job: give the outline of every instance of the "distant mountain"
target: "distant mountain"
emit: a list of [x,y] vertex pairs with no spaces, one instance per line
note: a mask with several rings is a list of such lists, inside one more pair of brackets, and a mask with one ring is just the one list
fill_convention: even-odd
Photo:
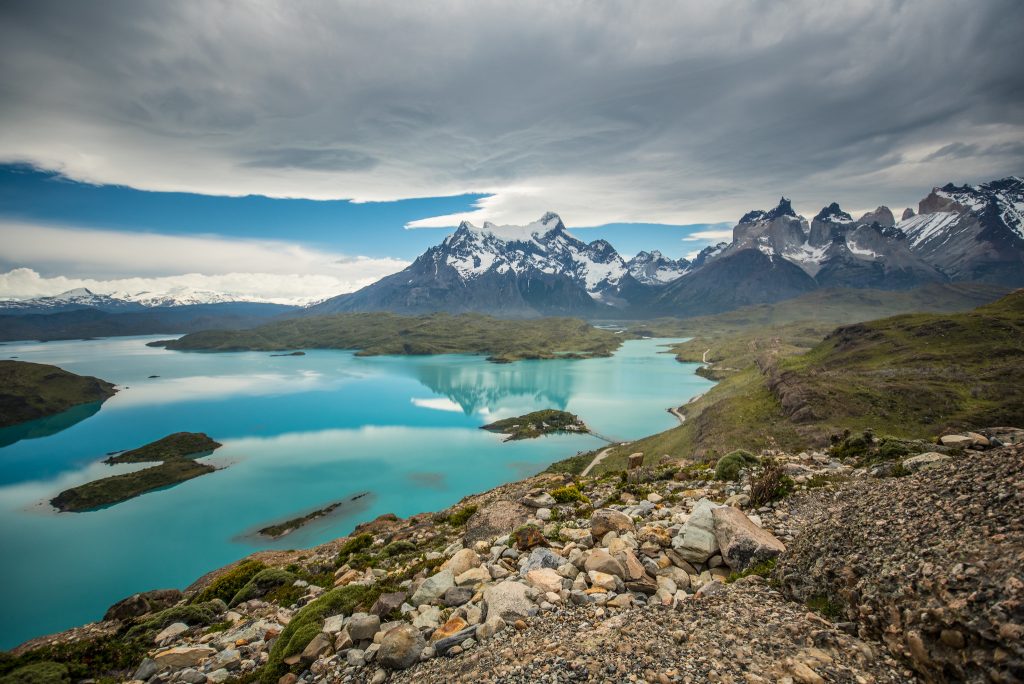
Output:
[[252,303],[262,303],[227,294],[185,287],[179,287],[160,293],[146,291],[135,293],[115,293],[110,295],[96,294],[86,288],[76,288],[57,295],[24,300],[0,300],[0,315],[55,313],[85,309],[113,312],[143,311],[152,308],[247,302]]
[[651,253],[627,263],[605,239],[586,243],[570,234],[557,214],[547,213],[537,221],[525,226],[498,226],[488,222],[479,227],[465,221],[439,245],[430,248],[407,268],[358,291],[332,298],[305,310],[310,315],[354,311],[390,311],[402,313],[447,312],[480,312],[507,316],[572,315],[601,316],[650,298],[652,287],[635,277],[632,268],[650,283],[667,276],[682,265]]
[[918,213],[904,218],[897,227],[907,235],[910,251],[939,269],[952,280],[988,282],[1018,287],[1024,285],[1024,178],[1009,177],[974,186],[949,184],[935,189],[919,203]]
[[654,250],[649,252],[645,251],[640,252],[626,263],[626,270],[639,282],[646,285],[659,285],[668,283],[684,275],[690,269],[690,262],[683,258],[675,260],[664,257],[660,251]]

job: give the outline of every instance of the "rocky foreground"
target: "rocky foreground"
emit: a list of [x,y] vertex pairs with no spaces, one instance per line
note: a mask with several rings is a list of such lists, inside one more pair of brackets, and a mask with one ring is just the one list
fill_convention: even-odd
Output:
[[106,621],[26,644],[14,654],[37,661],[88,644],[107,643],[123,655],[124,679],[151,684],[245,682],[718,682],[1024,682],[1024,430],[1001,429],[943,437],[940,445],[897,446],[868,436],[836,445],[831,453],[773,454],[761,459],[738,452],[722,459],[717,468],[677,461],[612,476],[576,480],[547,474],[468,498],[448,511],[400,520],[389,515],[362,526],[350,537],[300,552],[265,552],[202,579],[182,594],[173,590],[133,596],[112,607]]

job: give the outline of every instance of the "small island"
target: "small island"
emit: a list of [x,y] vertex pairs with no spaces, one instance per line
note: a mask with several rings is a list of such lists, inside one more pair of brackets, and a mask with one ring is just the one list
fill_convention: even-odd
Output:
[[80,405],[104,401],[115,394],[116,390],[113,384],[91,376],[80,376],[55,366],[21,361],[3,360],[0,364],[0,427],[5,427],[58,414]]
[[177,484],[214,471],[215,466],[196,462],[196,458],[208,455],[222,445],[203,433],[180,432],[168,436],[139,448],[119,453],[105,460],[107,464],[156,462],[160,464],[138,471],[104,478],[83,484],[63,491],[49,502],[61,512],[80,512],[98,509],[125,501],[148,492]]
[[559,410],[547,409],[534,412],[521,416],[501,420],[482,426],[482,429],[507,435],[506,441],[510,441],[535,438],[548,434],[564,432],[569,433],[588,433],[589,430],[579,417],[574,414]]
[[258,530],[258,534],[273,539],[277,539],[291,533],[307,524],[330,514],[344,504],[354,502],[364,497],[368,496],[369,492],[363,492],[345,500],[333,503],[325,507],[311,512],[305,515],[290,519],[286,521],[268,526]]

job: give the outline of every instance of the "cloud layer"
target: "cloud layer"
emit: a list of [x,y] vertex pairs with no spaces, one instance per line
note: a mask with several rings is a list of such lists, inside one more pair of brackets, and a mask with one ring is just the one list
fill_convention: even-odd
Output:
[[[13,0],[0,9],[0,161],[27,161],[87,181],[161,190],[367,200],[493,192],[469,218],[525,223],[551,208],[573,225],[631,222],[693,223],[734,220],[747,209],[770,206],[783,191],[803,206],[819,207],[833,200],[855,209],[912,205],[936,183],[970,181],[1020,172],[1024,165],[1024,43],[1019,38],[1024,5],[1016,0],[965,1],[897,0],[827,3],[812,0],[709,3],[704,0],[600,3],[574,2],[207,2]],[[416,225],[450,225],[457,217],[444,217]]]
[[117,292],[165,292],[178,288],[192,288],[281,303],[305,303],[358,289],[406,266],[408,262],[386,258],[352,257],[284,242],[120,232],[0,222],[0,269],[10,269],[0,273],[0,297],[21,299],[55,294],[81,286],[102,294]]

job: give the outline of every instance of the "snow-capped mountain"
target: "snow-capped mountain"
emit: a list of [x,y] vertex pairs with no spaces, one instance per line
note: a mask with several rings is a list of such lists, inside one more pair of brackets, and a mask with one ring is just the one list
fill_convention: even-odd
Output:
[[690,267],[690,262],[683,258],[673,260],[666,257],[658,250],[653,250],[649,252],[643,250],[626,263],[627,270],[638,282],[648,285],[659,285],[668,283],[682,276]]
[[145,311],[150,309],[213,304],[242,303],[258,301],[231,295],[186,287],[177,287],[165,292],[117,292],[110,294],[97,294],[86,288],[77,288],[52,296],[47,296],[24,300],[0,300],[0,314],[54,313],[87,309],[116,313],[122,312]]
[[907,235],[911,251],[939,269],[951,279],[989,282],[1017,287],[1024,285],[1024,179],[1016,176],[975,185],[956,186],[951,183],[934,190],[919,203],[918,214],[906,216],[897,227]]
[[606,240],[585,243],[569,233],[558,215],[548,212],[537,221],[524,226],[499,226],[488,222],[479,227],[465,221],[439,245],[430,248],[405,270],[387,277],[357,292],[338,296],[306,309],[312,314],[346,311],[386,310],[403,312],[448,311],[473,311],[514,315],[598,314],[603,309],[627,306],[649,296],[648,286],[635,278],[626,262]]

